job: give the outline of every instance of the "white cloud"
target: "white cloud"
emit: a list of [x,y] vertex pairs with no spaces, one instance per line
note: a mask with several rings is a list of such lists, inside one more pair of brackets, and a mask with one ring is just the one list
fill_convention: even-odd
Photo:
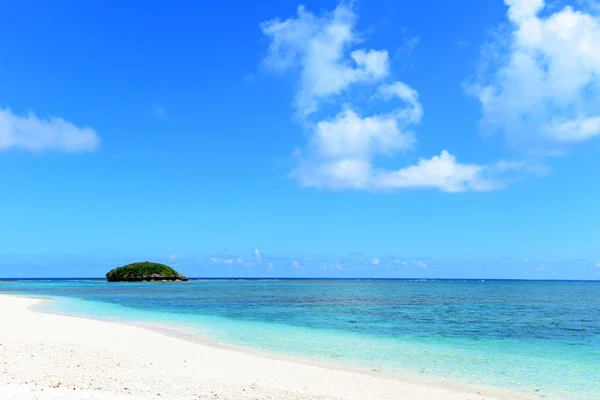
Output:
[[487,69],[482,71],[470,90],[480,100],[483,114],[482,125],[489,132],[503,132],[511,144],[546,147],[572,142],[580,142],[600,135],[600,16],[579,11],[569,6],[552,13],[544,0],[505,0],[508,10],[508,18],[511,24],[511,31],[505,47],[500,49],[501,43],[497,43],[483,60]]
[[237,258],[237,262],[238,264],[242,264],[243,262],[244,261],[240,258]]
[[427,266],[427,264],[422,261],[418,260],[414,260],[413,263],[414,264],[419,267],[426,268]]
[[[384,156],[390,159],[413,148],[416,141],[412,128],[421,122],[423,111],[417,91],[405,83],[397,81],[385,82],[390,74],[388,51],[363,49],[351,50],[351,46],[359,43],[359,36],[355,33],[356,15],[349,4],[342,3],[333,12],[318,16],[299,6],[297,16],[284,20],[275,19],[261,24],[262,31],[269,38],[269,49],[263,64],[269,69],[279,71],[299,70],[299,90],[294,101],[309,139],[307,146],[295,153],[297,165],[290,174],[300,185],[335,190],[349,189],[375,191],[430,188],[449,192],[493,190],[505,186],[510,180],[503,177],[505,173],[529,173],[524,162],[503,161],[495,164],[470,164],[457,161],[456,156],[444,150],[430,158],[422,158],[415,164],[393,169],[380,167],[378,163]],[[339,94],[359,83],[372,92],[369,103],[382,102],[393,105],[391,110],[364,115],[360,110],[366,108],[345,103],[337,114],[316,122],[309,119],[311,114],[318,109],[321,102],[327,100],[334,104]]]
[[600,116],[586,118],[586,117],[579,116],[574,119],[569,120],[567,119],[554,118],[546,125],[542,126],[542,130],[546,132],[558,142],[576,142],[583,141],[600,134]]
[[172,254],[169,254],[167,258],[168,258],[169,261],[174,261],[178,258],[177,257],[175,253],[170,253]]
[[221,262],[221,260],[217,259],[219,258],[213,257],[209,259],[211,260],[210,261],[215,264],[220,264]]
[[533,269],[537,272],[544,271],[546,268],[544,264],[541,264],[537,267]]
[[483,174],[486,168],[485,166],[464,164],[459,163],[454,156],[444,150],[439,156],[434,156],[429,159],[421,159],[417,164],[399,169],[395,171],[379,171],[374,177],[374,181],[377,187],[385,189],[412,188],[437,188],[447,192],[457,192],[472,189],[472,190],[483,191],[492,189],[496,187],[493,181],[486,179]]
[[300,154],[300,161],[298,166],[291,174],[302,184],[308,186],[322,186],[334,188],[367,188],[371,183],[373,172],[372,159],[378,155],[392,155],[399,150],[412,148],[414,140],[412,132],[404,132],[400,123],[399,116],[403,111],[396,111],[395,115],[385,114],[363,117],[359,116],[354,110],[347,108],[333,118],[318,122],[311,132],[312,136],[306,154]]
[[91,152],[99,149],[101,140],[95,131],[89,127],[79,127],[70,122],[58,117],[50,117],[46,119],[41,119],[31,112],[24,116],[14,114],[10,109],[0,107],[0,151],[13,148],[39,153],[46,151],[57,151],[70,153],[81,152]]
[[231,259],[227,259],[223,260],[223,263],[228,264],[232,264],[233,262],[233,260]]
[[300,270],[304,270],[304,267],[297,262],[299,261],[293,261],[292,264],[294,267]]
[[600,268],[600,262],[598,262],[597,264],[596,262],[596,267]]
[[165,106],[159,103],[155,102],[152,106],[152,109],[155,115],[160,118],[164,118],[167,116],[167,112]]
[[274,267],[272,262],[269,262],[267,266],[267,269],[272,270],[273,268]]
[[[458,192],[470,190],[477,191],[487,191],[504,187],[508,181],[501,177],[505,171],[498,171],[495,165],[464,164],[457,161],[455,156],[444,150],[440,154],[428,159],[421,159],[415,164],[395,170],[386,170],[375,167],[370,162],[359,159],[346,158],[326,161],[319,164],[303,160],[292,174],[302,186],[322,187],[336,190],[347,189],[360,189],[374,191],[386,191],[402,189],[437,189],[447,192]],[[525,170],[514,166],[513,171]]]
[[261,263],[262,261],[262,259],[260,251],[258,249],[254,249],[253,252],[256,259],[258,263]]
[[449,192],[471,190],[488,190],[498,187],[498,183],[488,180],[484,173],[490,167],[458,163],[454,156],[444,150],[441,154],[430,159],[421,159],[418,164],[395,170],[387,170],[376,167],[372,162],[376,156],[391,156],[401,150],[411,149],[415,140],[413,133],[405,127],[420,122],[423,112],[416,91],[400,81],[379,86],[376,97],[383,100],[400,99],[404,105],[388,113],[365,117],[361,117],[351,109],[347,108],[333,118],[318,122],[312,132],[307,156],[301,155],[299,164],[292,174],[302,185],[338,189],[386,190],[416,188],[436,188]]
[[312,141],[315,151],[322,157],[331,159],[348,158],[363,160],[368,160],[374,155],[379,154],[392,153],[397,150],[412,148],[413,140],[412,134],[403,132],[399,126],[397,118],[389,115],[378,115],[361,118],[357,113],[350,109],[346,109],[330,120],[324,120],[317,123]]
[[398,49],[396,53],[397,56],[401,56],[406,58],[410,57],[414,50],[420,42],[420,37],[416,36],[404,36],[402,39],[402,45]]
[[319,268],[322,269],[328,269],[345,270],[345,268],[337,262],[333,264],[328,264],[324,262],[319,264]]
[[341,94],[352,84],[377,81],[387,76],[389,72],[389,57],[387,51],[357,49],[348,53],[349,47],[360,42],[360,38],[355,31],[356,15],[349,5],[341,4],[332,12],[317,16],[302,6],[298,6],[297,15],[285,20],[275,19],[264,22],[260,25],[262,32],[270,39],[268,53],[263,62],[266,67],[272,70],[283,71],[299,68],[300,80],[300,87],[295,100],[295,105],[300,116],[306,116],[318,110],[320,101],[328,97]]
[[372,265],[379,265],[380,261],[378,258],[374,258],[369,261]]
[[411,123],[414,124],[420,123],[423,114],[423,110],[418,97],[418,92],[403,82],[397,81],[390,84],[386,84],[379,86],[378,91],[376,96],[384,100],[389,100],[397,98],[404,102],[405,107],[397,109],[389,115],[392,116],[400,122],[407,125]]

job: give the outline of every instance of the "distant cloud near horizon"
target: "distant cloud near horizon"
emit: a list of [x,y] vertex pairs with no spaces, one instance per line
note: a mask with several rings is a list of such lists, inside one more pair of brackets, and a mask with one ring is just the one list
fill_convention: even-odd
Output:
[[[187,276],[196,277],[313,277],[349,278],[468,279],[559,279],[600,280],[600,261],[580,259],[555,261],[540,259],[533,259],[528,263],[524,262],[522,257],[491,259],[474,259],[470,258],[449,260],[433,258],[414,258],[389,255],[380,257],[351,254],[344,256],[310,254],[308,259],[304,258],[302,252],[295,255],[263,255],[262,264],[254,261],[242,264],[234,262],[236,255],[231,253],[227,258],[207,255],[182,259],[178,256],[178,262],[169,264]],[[37,257],[14,257],[3,257],[0,261],[0,277],[91,277],[103,277],[107,270],[107,266],[118,266],[131,262],[131,259],[103,258],[54,257],[41,263]],[[380,261],[376,267],[372,262],[373,258]],[[234,261],[226,264],[225,259]],[[81,260],[94,260],[88,263]]]
[[292,263],[293,267],[300,270],[304,270],[304,267],[301,265],[300,265],[298,261],[293,261]]
[[68,121],[58,117],[51,116],[45,119],[39,118],[35,113],[31,112],[23,116],[15,114],[8,108],[0,108],[0,151],[10,149],[19,149],[35,153],[52,152],[62,152],[67,153],[90,152],[96,151],[100,146],[101,140],[95,130],[89,127],[79,127]]
[[545,266],[544,264],[539,264],[539,266],[534,268],[535,271],[537,272],[544,271],[546,267]]

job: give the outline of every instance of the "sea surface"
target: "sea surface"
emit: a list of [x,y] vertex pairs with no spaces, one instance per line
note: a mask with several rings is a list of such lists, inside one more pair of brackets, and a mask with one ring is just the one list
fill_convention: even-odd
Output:
[[542,398],[600,399],[600,282],[515,281],[333,280],[199,280],[182,283],[109,283],[97,280],[50,280],[46,281],[0,281],[0,292],[50,297],[56,300],[43,304],[46,311],[120,321],[132,321],[170,327],[222,343],[368,369],[414,376],[439,381],[494,387]]

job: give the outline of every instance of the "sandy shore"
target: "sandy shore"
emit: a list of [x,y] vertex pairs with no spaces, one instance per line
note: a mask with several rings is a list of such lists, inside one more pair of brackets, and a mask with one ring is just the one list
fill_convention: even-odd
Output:
[[29,308],[43,300],[0,294],[0,398],[4,400],[13,399],[250,399],[254,400],[279,399],[338,399],[483,400],[515,398],[456,387],[379,377],[367,374],[289,361],[186,341],[136,326],[35,312]]

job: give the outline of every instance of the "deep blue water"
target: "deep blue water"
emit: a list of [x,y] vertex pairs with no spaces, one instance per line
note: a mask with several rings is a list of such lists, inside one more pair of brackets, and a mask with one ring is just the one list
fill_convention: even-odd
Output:
[[493,386],[550,398],[600,399],[600,282],[514,281],[304,280],[206,280],[183,283],[109,283],[99,280],[80,281],[50,280],[46,281],[0,281],[0,292],[17,293],[55,297],[57,301],[47,304],[51,311],[118,320],[132,320],[167,325],[199,334],[217,341],[283,353],[329,360],[365,368],[408,373],[434,379]]

